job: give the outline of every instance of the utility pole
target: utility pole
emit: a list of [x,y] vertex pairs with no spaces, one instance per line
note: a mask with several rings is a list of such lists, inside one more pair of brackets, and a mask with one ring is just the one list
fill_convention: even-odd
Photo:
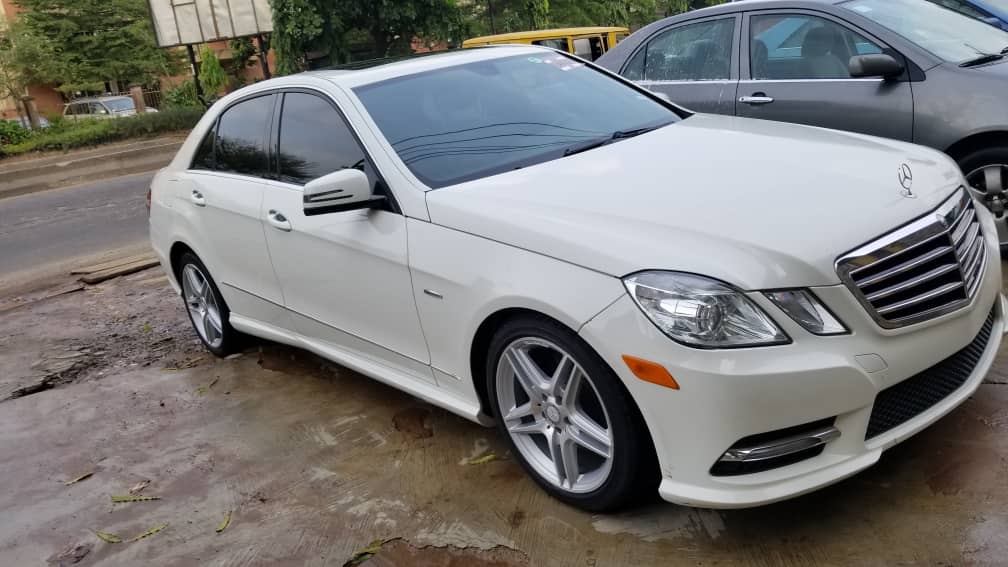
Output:
[[491,32],[493,34],[497,34],[494,22],[493,13],[493,7],[492,0],[487,0],[489,20],[490,24]]
[[197,64],[195,53],[193,46],[190,43],[186,48],[193,75],[197,99],[206,107],[206,102],[204,98],[204,93],[199,78],[199,68]]
[[263,34],[258,34],[256,37],[258,48],[258,55],[264,78],[268,80],[272,78],[268,62],[268,55]]

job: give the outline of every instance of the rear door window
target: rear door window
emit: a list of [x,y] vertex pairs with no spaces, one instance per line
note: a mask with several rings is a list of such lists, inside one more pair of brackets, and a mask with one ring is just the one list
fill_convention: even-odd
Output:
[[730,78],[735,19],[731,17],[675,27],[660,34],[649,42],[642,52],[634,57],[629,69],[639,66],[641,71],[625,73],[630,79],[642,74],[645,81],[690,81],[723,80]]
[[245,100],[230,107],[221,115],[217,132],[215,148],[215,169],[219,171],[262,177],[268,173],[267,144],[266,139],[274,101],[274,95],[266,95]]

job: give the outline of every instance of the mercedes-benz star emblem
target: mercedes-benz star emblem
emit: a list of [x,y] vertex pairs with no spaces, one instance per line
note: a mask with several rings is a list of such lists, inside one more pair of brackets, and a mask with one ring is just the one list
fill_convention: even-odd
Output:
[[901,186],[902,186],[901,195],[908,198],[915,198],[916,196],[912,191],[913,177],[911,168],[904,162],[899,169],[898,174],[898,180]]

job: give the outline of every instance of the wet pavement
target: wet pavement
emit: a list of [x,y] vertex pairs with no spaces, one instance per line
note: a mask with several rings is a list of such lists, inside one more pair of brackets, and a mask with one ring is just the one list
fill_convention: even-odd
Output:
[[[1003,349],[988,380],[970,400],[926,431],[885,453],[879,465],[832,487],[784,503],[748,510],[720,511],[686,508],[655,501],[616,515],[592,515],[560,504],[543,493],[524,473],[494,433],[303,351],[265,342],[253,344],[241,355],[223,361],[205,354],[191,333],[181,305],[158,269],[11,309],[0,316],[0,446],[0,565],[347,565],[507,566],[712,565],[1008,565],[1008,354]],[[112,495],[159,497],[155,500],[112,503]],[[102,540],[96,531],[123,539],[116,544]]]

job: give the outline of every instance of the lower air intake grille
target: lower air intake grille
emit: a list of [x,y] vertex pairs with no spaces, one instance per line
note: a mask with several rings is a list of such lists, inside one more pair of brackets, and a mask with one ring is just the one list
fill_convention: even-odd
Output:
[[886,389],[879,393],[875,401],[870,418],[865,439],[870,439],[886,432],[906,422],[927,410],[961,387],[972,373],[986,348],[991,335],[994,319],[994,311],[992,310],[980,331],[971,343],[951,356],[924,371]]

